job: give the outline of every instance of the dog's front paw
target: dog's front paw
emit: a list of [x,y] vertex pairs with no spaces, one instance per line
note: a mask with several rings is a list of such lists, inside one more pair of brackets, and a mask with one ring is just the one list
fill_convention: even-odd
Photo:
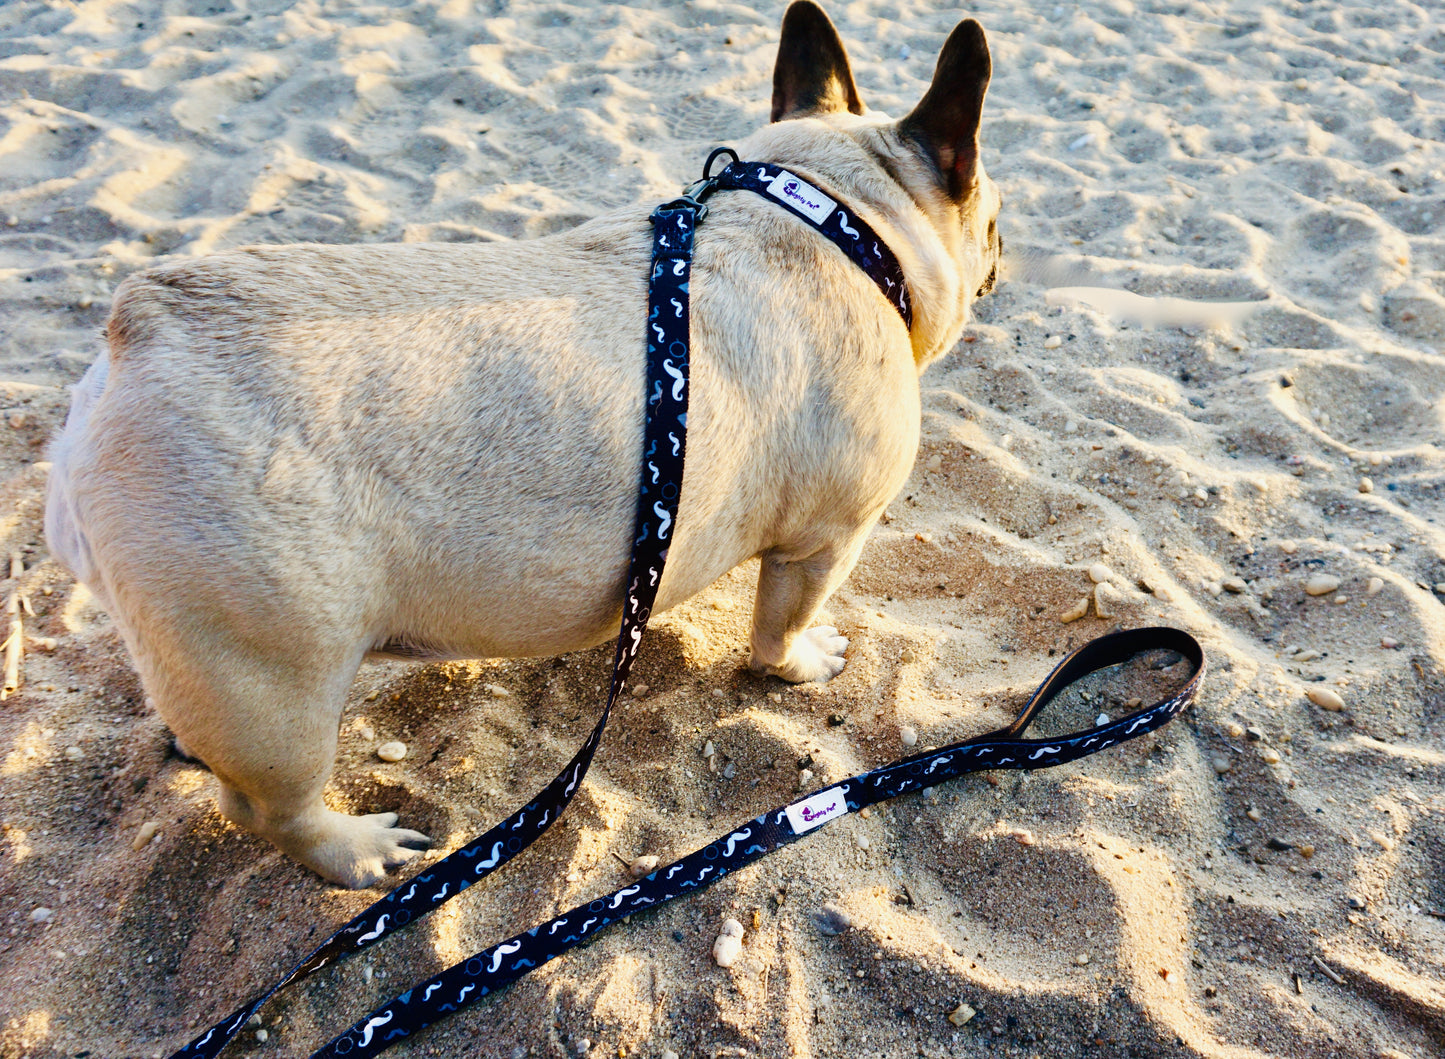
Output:
[[827,681],[842,671],[846,663],[844,652],[849,642],[847,638],[840,635],[835,627],[820,626],[807,630],[794,640],[788,656],[783,663],[776,665],[759,664],[755,656],[752,668],[794,683]]
[[398,814],[386,812],[357,817],[332,812],[328,818],[328,833],[306,851],[297,853],[297,858],[328,880],[353,889],[366,888],[382,880],[389,869],[406,863],[431,846],[431,841],[427,836],[413,830],[396,827]]

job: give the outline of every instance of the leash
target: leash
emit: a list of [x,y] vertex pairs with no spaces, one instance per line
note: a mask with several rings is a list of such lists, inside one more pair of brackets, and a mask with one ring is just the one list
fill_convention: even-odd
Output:
[[[490,947],[397,995],[313,1054],[313,1058],[369,1056],[494,992],[565,952],[621,918],[702,888],[852,811],[982,769],[1038,769],[1075,760],[1159,728],[1194,700],[1205,670],[1202,648],[1179,629],[1153,628],[1118,633],[1090,642],[1063,660],[1027,702],[1013,723],[993,733],[914,756],[856,776],[767,813],[677,861],[633,883]],[[913,319],[907,289],[897,258],[859,217],[801,178],[774,165],[743,162],[727,147],[710,154],[701,180],[651,214],[654,235],[647,326],[647,388],[643,464],[626,595],[609,693],[595,728],[570,762],[530,803],[354,917],[269,988],[172,1055],[172,1059],[213,1059],[270,997],[285,986],[368,947],[430,912],[495,871],[539,838],[569,805],[585,776],[650,618],[677,514],[685,455],[689,345],[689,281],[695,229],[709,211],[704,200],[716,190],[749,190],[779,202],[834,242],[873,279],[907,325]],[[1193,665],[1193,675],[1170,697],[1115,722],[1054,740],[1023,740],[1020,735],[1039,710],[1071,683],[1091,673],[1125,662],[1143,650],[1175,650]],[[714,161],[727,153],[734,161],[716,176],[710,175]]]

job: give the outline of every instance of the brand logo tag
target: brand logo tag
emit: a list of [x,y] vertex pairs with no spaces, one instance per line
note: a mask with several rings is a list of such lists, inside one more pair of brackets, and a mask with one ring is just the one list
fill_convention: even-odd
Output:
[[792,207],[819,225],[829,216],[836,205],[835,201],[793,174],[783,170],[768,186],[767,190],[769,194]]
[[785,811],[794,833],[800,835],[848,812],[845,795],[841,788],[834,787],[818,792],[800,801],[786,807]]

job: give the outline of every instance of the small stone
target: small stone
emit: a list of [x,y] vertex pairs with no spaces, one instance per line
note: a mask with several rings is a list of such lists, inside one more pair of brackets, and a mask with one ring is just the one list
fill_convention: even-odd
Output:
[[159,822],[149,821],[141,825],[133,839],[132,844],[133,850],[139,851],[150,843],[159,830]]
[[711,605],[712,609],[722,612],[732,612],[735,608],[735,604],[733,600],[724,597],[720,597],[711,601]]
[[364,696],[364,701],[374,701],[378,698],[380,693],[379,689],[373,689]]
[[1228,721],[1222,727],[1225,734],[1231,738],[1238,739],[1244,737],[1245,731],[1243,727],[1236,722],[1232,721]]
[[806,790],[813,780],[814,774],[811,769],[804,769],[800,771],[798,779],[798,790]]
[[1075,958],[1075,963],[1080,966],[1084,966],[1090,963],[1092,957],[1087,953],[1079,953]]
[[778,692],[770,692],[766,695],[768,699],[775,704],[781,704],[782,700],[782,695]]
[[1107,565],[1100,563],[1093,563],[1088,570],[1088,575],[1095,584],[1103,583],[1110,580],[1112,576],[1112,572]]
[[76,761],[83,759],[85,755],[84,749],[76,745],[65,748],[64,755],[67,760]]
[[358,730],[359,736],[365,741],[369,742],[375,739],[375,729],[368,725],[363,725]]
[[1368,313],[1373,313],[1377,311],[1377,302],[1374,296],[1367,292],[1360,293],[1358,301],[1361,309]]
[[955,1026],[962,1027],[972,1020],[977,1014],[976,1010],[966,1003],[961,1003],[946,1016],[949,1022]]
[[1262,813],[1256,808],[1252,807],[1247,810],[1245,815],[1253,822],[1260,822],[1262,819]]
[[1352,896],[1347,899],[1348,907],[1355,910],[1362,910],[1367,907],[1365,901],[1357,897]]
[[1046,349],[1057,349],[1063,344],[1063,340],[1061,336],[1057,335],[1049,335],[1044,341],[1042,346]]
[[1231,771],[1232,767],[1232,763],[1230,759],[1222,756],[1217,756],[1212,759],[1211,765],[1216,773],[1222,775]]
[[650,690],[650,686],[644,683],[640,683],[632,687],[631,691],[632,695],[635,699],[642,699],[646,697]]
[[861,833],[855,833],[855,843],[860,850],[867,851],[871,848],[871,841],[868,836]]
[[678,1053],[669,1048],[668,1049],[664,1049],[660,1056],[660,1059],[681,1059]]
[[916,653],[910,648],[904,648],[900,654],[900,661],[904,663],[913,663],[916,659]]
[[1121,601],[1123,596],[1108,581],[1096,584],[1094,591],[1094,605],[1096,616],[1100,618],[1109,618],[1115,615],[1115,605]]
[[733,779],[736,774],[736,763],[732,761],[728,761],[722,771],[723,778],[729,780]]
[[1260,757],[1263,762],[1267,764],[1278,764],[1281,759],[1279,753],[1271,747],[1265,747],[1260,750]]
[[853,921],[850,915],[844,910],[833,904],[829,903],[823,905],[821,909],[812,915],[812,920],[820,932],[828,936],[838,936],[853,927]]
[[1012,836],[1021,846],[1031,847],[1037,845],[1037,839],[1031,831],[1027,829],[1017,829],[1012,832]]
[[714,688],[711,694],[715,699],[722,699],[726,698],[726,692],[720,688]]
[[641,878],[653,872],[658,866],[659,858],[653,854],[636,857],[630,864],[630,872],[634,877]]
[[1315,852],[1315,847],[1311,844],[1298,844],[1295,848],[1300,855],[1306,859],[1312,858]]
[[1400,641],[1392,637],[1385,636],[1380,639],[1380,646],[1384,649],[1397,649],[1400,645]]
[[508,689],[500,685],[494,683],[485,685],[485,690],[492,696],[496,698],[505,698],[510,697],[511,693]]
[[701,750],[701,757],[708,758],[715,756],[716,750],[713,741],[709,739],[705,741]]
[[255,1030],[255,1039],[259,1042],[264,1042],[268,1040],[269,1036],[267,1029],[262,1028]]
[[399,762],[407,756],[407,748],[404,742],[393,740],[383,743],[377,747],[375,753],[378,758],[387,762]]
[[1222,586],[1225,591],[1234,594],[1241,594],[1246,592],[1248,587],[1246,582],[1241,578],[1236,576],[1232,576],[1222,580]]
[[1075,604],[1060,614],[1059,619],[1061,623],[1067,624],[1082,618],[1087,614],[1090,600],[1090,596],[1084,596]]
[[1107,713],[1099,713],[1095,720],[1095,726],[1098,727],[1111,723],[1111,716]]
[[1342,712],[1345,708],[1344,700],[1335,692],[1327,688],[1316,686],[1308,689],[1306,694],[1311,701],[1326,711],[1335,712]]
[[1371,577],[1366,584],[1365,593],[1367,597],[1372,597],[1378,594],[1383,588],[1385,583],[1383,579],[1379,577]]
[[1264,740],[1265,734],[1262,730],[1253,726],[1245,728],[1245,733],[1248,739],[1253,742],[1259,742]]
[[1360,478],[1357,488],[1360,493],[1365,494],[1372,493],[1374,486],[1373,482],[1369,477],[1365,476]]
[[932,455],[926,462],[927,469],[931,471],[937,471],[941,469],[942,465],[942,460],[940,455]]
[[1339,578],[1332,575],[1322,574],[1315,574],[1307,579],[1304,586],[1305,592],[1311,596],[1320,596],[1332,593],[1340,587],[1341,582]]
[[847,718],[845,714],[838,712],[833,712],[828,717],[828,725],[835,727],[839,727],[846,723]]
[[585,1037],[576,1041],[574,1045],[575,1054],[579,1056],[585,1056],[591,1051],[592,1045],[591,1039]]
[[1292,555],[1296,553],[1298,549],[1297,541],[1289,540],[1281,540],[1278,545],[1281,552]]
[[905,747],[913,747],[918,742],[918,735],[915,729],[910,726],[900,726],[899,733],[900,743]]
[[741,954],[742,942],[744,934],[742,924],[737,920],[730,917],[723,921],[720,934],[715,940],[712,951],[715,963],[720,967],[727,968],[735,964]]
[[48,907],[40,906],[31,911],[29,918],[32,923],[41,924],[49,922],[54,918],[54,911]]

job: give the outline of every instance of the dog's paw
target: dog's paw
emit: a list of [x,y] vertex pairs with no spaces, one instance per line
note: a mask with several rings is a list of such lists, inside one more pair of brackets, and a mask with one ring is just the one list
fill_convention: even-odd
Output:
[[763,671],[793,683],[816,681],[821,682],[827,681],[842,671],[846,663],[844,652],[850,641],[839,634],[836,628],[829,626],[820,626],[807,630],[794,640],[788,658],[780,665],[762,667]]
[[396,826],[398,814],[390,812],[354,817],[332,812],[327,819],[328,833],[297,858],[326,879],[352,889],[366,888],[383,879],[389,869],[406,863],[431,846],[431,840],[421,833]]

